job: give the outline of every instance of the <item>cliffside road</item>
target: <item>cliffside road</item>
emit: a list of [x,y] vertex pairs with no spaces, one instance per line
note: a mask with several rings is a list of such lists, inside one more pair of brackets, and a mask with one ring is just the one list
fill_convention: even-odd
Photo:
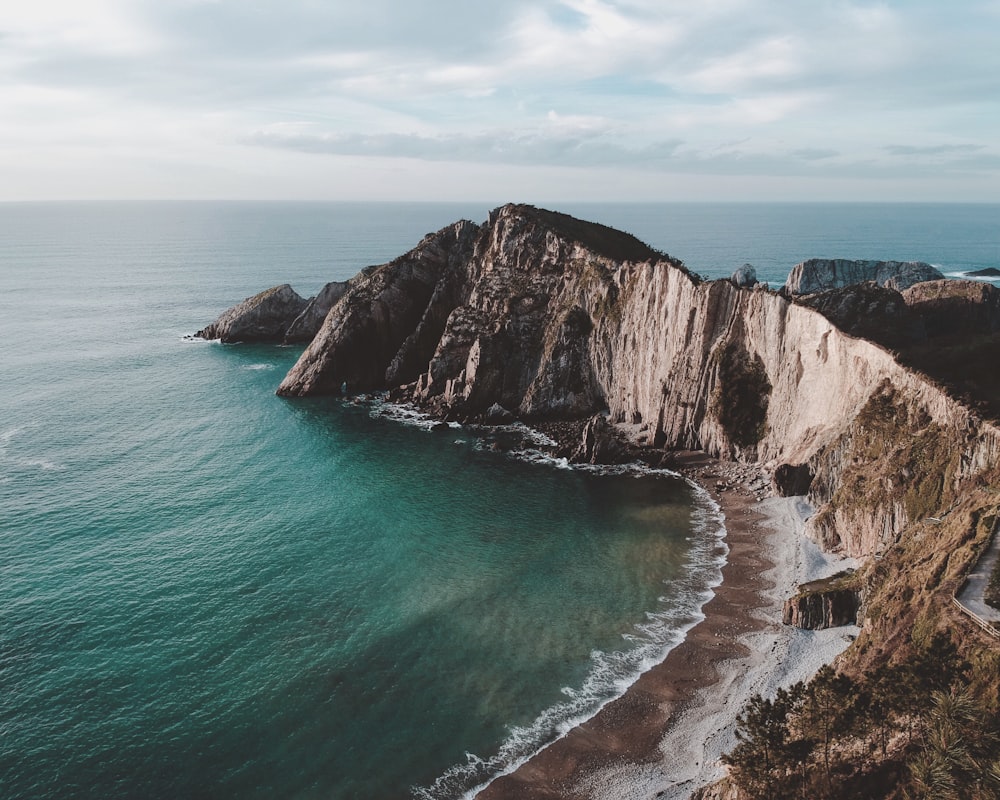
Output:
[[995,565],[1000,557],[1000,538],[995,530],[993,539],[989,547],[970,574],[964,588],[957,596],[957,600],[966,610],[988,622],[1000,623],[1000,611],[986,604],[983,598]]

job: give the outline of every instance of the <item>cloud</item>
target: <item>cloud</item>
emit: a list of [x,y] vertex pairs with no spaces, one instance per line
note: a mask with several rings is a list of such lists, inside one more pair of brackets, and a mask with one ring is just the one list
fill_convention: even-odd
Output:
[[792,6],[782,0],[705,0],[696,4],[655,0],[510,0],[506,3],[430,0],[425,3],[265,0],[248,4],[234,0],[97,0],[83,5],[62,0],[38,0],[9,9],[0,23],[0,141],[58,148],[60,159],[101,150],[154,160],[166,152],[196,153],[244,169],[246,149],[361,159],[420,159],[436,165],[483,163],[607,170],[615,167],[710,174],[853,175],[904,181],[906,172],[955,174],[976,164],[992,173],[1000,113],[1000,56],[995,46],[996,6],[965,0],[946,8],[926,0],[905,4],[875,0],[823,0]]
[[678,139],[646,143],[637,148],[628,148],[609,138],[602,131],[583,128],[558,127],[545,131],[496,131],[468,134],[429,136],[414,134],[395,134],[321,133],[310,130],[310,126],[274,126],[255,132],[248,137],[248,143],[309,153],[333,155],[412,158],[433,161],[475,162],[520,165],[538,165],[588,167],[634,166],[658,169],[670,160],[682,144]]
[[961,144],[942,144],[929,146],[893,145],[886,145],[885,150],[892,155],[897,156],[935,156],[957,154],[967,154],[981,151],[985,149],[984,145]]

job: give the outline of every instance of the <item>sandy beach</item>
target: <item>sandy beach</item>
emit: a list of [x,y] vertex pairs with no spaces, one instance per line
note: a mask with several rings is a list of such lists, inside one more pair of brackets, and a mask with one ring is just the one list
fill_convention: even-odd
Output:
[[685,473],[705,486],[725,514],[728,555],[722,582],[703,609],[705,617],[663,661],[639,677],[623,696],[605,706],[595,717],[571,730],[508,775],[500,776],[476,796],[484,800],[548,800],[559,798],[614,800],[657,798],[684,800],[695,790],[725,774],[719,758],[736,744],[735,721],[746,700],[754,694],[772,695],[778,688],[808,678],[845,648],[858,630],[852,627],[811,632],[781,625],[781,606],[798,584],[834,573],[854,563],[829,556],[802,535],[803,524],[811,510],[802,498],[769,498],[759,501],[752,491],[738,484],[719,492],[716,478],[731,469],[700,454],[687,454],[680,465]]

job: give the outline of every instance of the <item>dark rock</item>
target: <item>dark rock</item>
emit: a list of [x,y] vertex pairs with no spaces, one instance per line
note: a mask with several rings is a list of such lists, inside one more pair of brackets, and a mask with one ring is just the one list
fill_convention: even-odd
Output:
[[212,323],[194,335],[204,339],[218,339],[225,343],[242,342],[281,342],[291,324],[305,308],[308,301],[299,296],[287,283],[264,291],[227,310]]
[[776,494],[783,497],[807,495],[813,479],[812,472],[807,464],[794,465],[790,464],[781,464],[776,468],[772,477],[772,486]]
[[1000,289],[989,283],[978,281],[950,280],[946,279],[919,284],[904,291],[902,297],[911,311],[920,317],[929,338],[933,339],[952,336],[989,335],[1000,332]]
[[278,393],[284,395],[337,394],[345,383],[350,391],[385,387],[387,371],[392,373],[392,385],[414,381],[433,353],[436,337],[421,335],[425,325],[435,326],[439,317],[448,315],[448,311],[437,308],[434,301],[441,298],[440,286],[459,283],[453,269],[467,263],[478,227],[471,222],[459,222],[426,238],[412,251],[390,263],[361,273],[331,310],[313,341],[279,387]]
[[923,340],[927,336],[921,317],[913,311],[899,291],[880,286],[873,282],[865,282],[797,298],[796,302],[809,306],[820,312],[841,330],[849,334],[877,342],[891,349],[898,349],[910,343]]
[[484,416],[485,420],[491,424],[504,424],[513,421],[514,415],[498,403],[495,403],[488,408]]
[[783,624],[805,629],[817,630],[856,624],[860,601],[860,596],[856,590],[848,588],[834,588],[826,590],[805,591],[785,601],[783,612]]
[[570,460],[576,463],[607,464],[619,463],[628,458],[628,447],[621,439],[617,432],[603,414],[597,414],[590,419],[584,427],[580,443]]
[[334,281],[326,284],[317,295],[309,300],[307,305],[289,326],[284,337],[287,343],[311,341],[318,332],[325,318],[333,306],[346,292],[351,282],[346,281],[340,282]]
[[795,266],[786,281],[785,288],[792,295],[809,294],[871,281],[879,285],[900,291],[922,281],[944,279],[943,273],[925,262],[912,262],[830,259],[810,259]]
[[755,268],[750,263],[746,263],[733,273],[730,280],[738,287],[743,288],[751,288],[757,285],[758,281]]
[[1000,277],[1000,269],[991,267],[973,271],[965,272],[964,275],[968,277]]

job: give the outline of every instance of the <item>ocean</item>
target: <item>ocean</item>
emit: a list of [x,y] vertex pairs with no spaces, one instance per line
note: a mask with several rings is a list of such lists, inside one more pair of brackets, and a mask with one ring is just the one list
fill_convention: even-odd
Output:
[[[667,474],[602,474],[495,453],[470,429],[436,430],[391,408],[326,399],[279,399],[273,391],[301,349],[275,346],[225,346],[189,338],[224,309],[268,286],[289,281],[302,295],[403,253],[427,233],[461,218],[484,221],[491,204],[0,203],[0,794],[7,798],[460,798],[599,708],[684,637],[717,580],[724,553],[717,510],[695,488]],[[564,204],[555,209],[629,231],[707,277],[724,277],[747,261],[775,287],[797,261],[817,256],[930,261],[949,274],[1000,265],[1000,205]]]

